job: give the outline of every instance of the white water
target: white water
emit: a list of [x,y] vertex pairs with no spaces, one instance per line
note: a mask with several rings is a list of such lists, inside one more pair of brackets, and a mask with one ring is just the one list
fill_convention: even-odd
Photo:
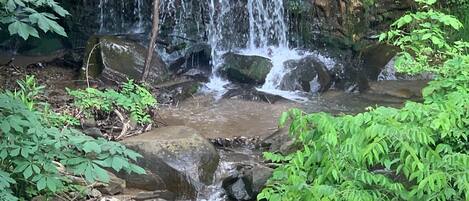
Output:
[[[328,65],[329,60],[318,53],[303,52],[290,48],[287,40],[288,30],[285,20],[283,0],[247,0],[246,8],[249,21],[249,28],[247,33],[237,33],[232,30],[232,18],[236,11],[236,6],[231,0],[206,0],[209,13],[209,25],[205,27],[205,33],[208,33],[208,42],[211,47],[211,57],[212,73],[207,84],[203,89],[208,92],[214,92],[216,98],[220,98],[227,90],[230,82],[220,77],[219,70],[223,63],[223,56],[226,52],[237,50],[242,54],[262,56],[271,59],[273,67],[266,78],[265,84],[257,89],[261,91],[282,96],[288,99],[299,101],[307,100],[300,92],[282,91],[280,84],[283,78],[289,71],[284,65],[285,61],[302,58],[311,55],[315,55],[329,67],[334,65]],[[129,4],[124,0],[116,1],[100,0],[100,33],[143,33],[148,24],[150,10],[145,8],[144,0],[133,0],[133,12],[126,11],[124,7]],[[174,20],[172,35],[185,37],[188,29],[186,20],[191,20],[193,11],[191,1],[183,0],[162,0],[160,4],[160,19],[163,24],[167,20]],[[240,36],[247,36],[246,43],[235,41],[233,35]],[[191,23],[196,23],[197,30],[204,23],[197,20]],[[200,38],[204,38],[204,31],[199,30]],[[177,12],[179,6],[182,12]],[[313,81],[312,85],[319,84]]]
[[[111,33],[115,34],[132,33],[141,33],[145,32],[145,24],[146,20],[144,14],[144,0],[134,0],[133,4],[133,10],[127,10],[130,5],[130,3],[125,0],[115,1],[104,0],[100,0],[99,7],[100,10],[98,18],[99,18],[99,33]],[[137,20],[135,24],[134,20]]]
[[224,87],[230,83],[222,78],[219,74],[219,69],[223,61],[222,55],[227,52],[226,51],[222,44],[224,29],[224,19],[223,19],[228,12],[230,8],[229,0],[210,0],[209,6],[210,18],[210,23],[208,27],[209,39],[209,43],[211,47],[211,56],[212,74],[208,82],[205,86],[205,90],[208,91],[215,92],[215,98],[218,99],[226,92],[226,87]]

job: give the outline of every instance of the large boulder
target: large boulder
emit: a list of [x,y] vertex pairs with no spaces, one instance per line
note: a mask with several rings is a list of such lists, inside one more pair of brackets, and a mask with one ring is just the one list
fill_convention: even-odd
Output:
[[285,68],[290,70],[284,76],[280,86],[284,90],[293,91],[297,90],[309,92],[323,92],[329,89],[331,85],[333,80],[329,71],[324,63],[320,61],[317,57],[313,56],[307,56],[303,58],[298,60],[289,60],[284,63]]
[[[135,41],[123,37],[102,35],[104,36],[92,36],[88,41],[86,46],[84,62],[83,61],[82,76],[86,72],[86,68],[88,68],[88,73],[90,77],[99,78],[107,82],[116,83],[124,82],[128,79],[138,79],[141,77],[144,66],[147,48]],[[151,64],[149,77],[147,81],[153,84],[160,83],[168,78],[167,67],[165,63],[158,54],[157,52],[154,52]]]
[[211,184],[214,173],[217,168],[219,160],[219,155],[211,143],[191,128],[180,126],[170,126],[168,127],[159,128],[144,134],[126,139],[122,143],[129,148],[134,150],[143,155],[143,157],[137,161],[137,164],[146,169],[148,175],[119,175],[127,181],[127,187],[149,190],[167,190],[175,193],[178,198],[185,199],[193,199],[197,196],[197,191],[204,186]]
[[230,80],[236,82],[250,84],[263,84],[265,81],[267,75],[270,71],[273,66],[272,62],[267,58],[259,56],[243,55],[238,54],[230,52],[223,56],[224,62],[221,68],[221,73]]

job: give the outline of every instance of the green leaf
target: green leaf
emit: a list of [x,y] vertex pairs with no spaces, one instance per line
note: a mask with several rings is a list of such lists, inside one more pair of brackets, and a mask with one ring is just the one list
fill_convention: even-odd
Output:
[[31,177],[33,173],[33,170],[31,165],[30,165],[24,170],[23,175],[25,179],[27,179]]
[[38,190],[40,191],[46,188],[47,186],[46,178],[45,177],[41,177],[43,178],[40,178],[36,185]]
[[9,133],[11,128],[9,122],[7,121],[2,121],[0,125],[0,129],[1,129],[3,133]]
[[97,153],[101,153],[101,149],[99,145],[95,142],[91,141],[87,142],[83,145],[83,151],[85,151],[87,153],[93,152]]

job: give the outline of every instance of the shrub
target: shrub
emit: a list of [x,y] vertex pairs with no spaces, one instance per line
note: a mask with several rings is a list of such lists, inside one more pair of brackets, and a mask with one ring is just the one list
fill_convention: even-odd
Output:
[[35,104],[35,97],[40,91],[41,87],[35,85],[34,78],[30,77],[20,83],[21,87],[20,91],[0,93],[0,200],[29,200],[34,196],[41,194],[52,195],[66,191],[70,187],[71,181],[67,174],[83,177],[87,182],[92,183],[96,181],[109,182],[109,177],[105,168],[111,168],[116,171],[135,172],[141,174],[145,173],[143,169],[131,162],[142,156],[116,142],[111,142],[104,139],[93,139],[76,130],[62,126],[52,126],[51,122]]
[[265,157],[279,165],[274,172],[265,189],[259,194],[258,199],[276,200],[469,200],[469,145],[468,141],[469,113],[469,55],[467,55],[467,42],[446,42],[445,28],[460,29],[460,22],[453,17],[430,9],[435,0],[416,0],[423,5],[423,11],[405,15],[391,26],[395,29],[382,35],[381,40],[386,39],[393,44],[399,46],[403,52],[398,55],[397,70],[412,74],[426,72],[434,73],[437,77],[423,91],[424,103],[407,102],[402,109],[385,107],[369,108],[368,112],[352,115],[333,116],[325,113],[306,114],[296,108],[281,115],[280,124],[284,125],[290,119],[290,134],[304,147],[295,153],[285,156],[272,153],[265,153]]
[[70,95],[74,97],[75,101],[75,105],[83,111],[89,116],[101,112],[110,113],[116,110],[120,110],[130,114],[131,119],[141,124],[147,124],[152,122],[149,111],[152,107],[156,106],[157,102],[150,92],[142,86],[135,84],[131,79],[128,82],[123,84],[120,91],[117,91],[110,89],[103,91],[93,88],[88,88],[84,90],[68,90]]

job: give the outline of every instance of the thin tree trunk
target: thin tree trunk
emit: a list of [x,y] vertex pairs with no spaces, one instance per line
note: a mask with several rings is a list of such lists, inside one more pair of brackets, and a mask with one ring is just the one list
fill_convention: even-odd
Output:
[[150,43],[145,61],[144,68],[141,80],[143,82],[145,82],[150,72],[151,62],[156,44],[159,28],[159,0],[153,0],[153,8],[152,27]]

